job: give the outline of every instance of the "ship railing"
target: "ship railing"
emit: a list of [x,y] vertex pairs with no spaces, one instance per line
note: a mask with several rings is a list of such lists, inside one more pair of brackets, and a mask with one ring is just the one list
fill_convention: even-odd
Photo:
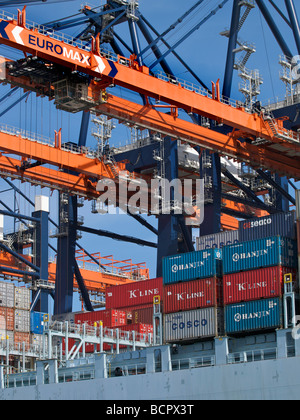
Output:
[[22,373],[17,373],[10,375],[8,375],[8,374],[4,376],[4,380],[3,387],[6,388],[14,388],[28,386],[32,386],[36,385],[36,372],[26,372]]
[[229,354],[227,357],[227,363],[229,364],[246,363],[252,362],[269,360],[273,360],[277,359],[277,348],[269,348],[267,349],[260,349],[240,352]]
[[109,377],[130,376],[134,376],[143,374],[147,374],[147,370],[146,363],[136,363],[138,364],[125,365],[121,365],[116,368],[111,369],[111,366],[108,367],[108,375]]
[[172,360],[172,371],[199,368],[211,366],[215,366],[215,356],[202,356],[204,357],[193,358],[189,358],[174,360]]

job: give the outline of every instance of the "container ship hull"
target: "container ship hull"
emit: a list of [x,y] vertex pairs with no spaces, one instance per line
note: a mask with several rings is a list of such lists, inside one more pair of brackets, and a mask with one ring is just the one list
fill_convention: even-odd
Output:
[[135,405],[138,406],[138,401],[147,400],[155,402],[160,401],[231,400],[298,400],[300,393],[300,356],[289,358],[285,358],[247,363],[231,364],[167,372],[151,373],[111,378],[98,378],[87,380],[79,380],[71,382],[18,387],[0,390],[0,400],[6,400],[102,400],[119,401],[132,400],[136,401]]

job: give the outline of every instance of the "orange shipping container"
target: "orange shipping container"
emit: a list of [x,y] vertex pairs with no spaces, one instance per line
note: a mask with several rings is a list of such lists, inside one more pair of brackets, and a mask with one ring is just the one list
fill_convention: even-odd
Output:
[[14,329],[14,309],[12,308],[0,307],[0,330],[4,330],[13,331]]
[[19,347],[22,351],[22,343],[25,343],[25,350],[28,351],[30,346],[30,333],[19,332],[15,332],[14,337],[14,344],[16,349],[19,349]]

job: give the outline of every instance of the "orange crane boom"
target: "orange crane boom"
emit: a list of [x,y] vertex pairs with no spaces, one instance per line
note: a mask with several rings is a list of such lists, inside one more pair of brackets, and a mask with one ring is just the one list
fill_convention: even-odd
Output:
[[8,18],[3,12],[0,22],[0,39],[1,43],[43,59],[92,76],[98,81],[98,88],[103,89],[112,85],[118,85],[139,93],[162,101],[175,107],[181,108],[188,112],[193,112],[227,125],[240,132],[240,137],[246,137],[252,136],[266,139],[274,143],[284,144],[287,149],[293,150],[295,142],[300,142],[295,133],[284,130],[280,124],[255,113],[248,112],[236,103],[229,103],[221,98],[218,83],[214,87],[215,94],[211,95],[206,91],[192,90],[187,86],[177,83],[176,78],[163,80],[150,75],[147,67],[138,65],[133,56],[129,59],[117,56],[116,62],[111,55],[100,50],[99,38],[93,40],[91,49],[87,49],[81,44],[62,34],[52,33],[46,28],[40,25],[26,25],[25,8],[16,19]]

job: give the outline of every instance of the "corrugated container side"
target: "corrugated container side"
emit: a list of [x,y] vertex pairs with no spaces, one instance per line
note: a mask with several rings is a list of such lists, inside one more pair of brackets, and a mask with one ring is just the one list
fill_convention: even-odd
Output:
[[20,288],[21,287],[16,287],[15,290],[15,309],[30,310],[30,290],[24,287]]
[[125,284],[124,285],[112,286],[106,289],[106,309],[116,308],[120,309],[135,306],[153,304],[153,300],[154,296],[160,296],[162,299],[163,293],[163,281],[161,277],[153,279]]
[[[132,324],[119,327],[114,327],[114,329],[120,329],[121,331],[125,331],[129,332],[134,331],[140,334],[146,334],[153,333],[153,324],[141,323],[134,323]],[[132,336],[129,337],[132,339]]]
[[292,274],[294,286],[297,282],[297,275],[295,269],[278,266],[274,267],[269,267],[261,269],[229,274],[225,274],[223,278],[223,289],[224,303],[225,305],[244,301],[259,300],[264,298],[279,297],[283,294],[284,280],[284,274]]
[[43,341],[45,338],[45,345],[47,349],[48,341],[48,337],[47,335],[37,334],[32,333],[31,335],[30,333],[30,343],[32,346],[36,346],[36,349],[40,351],[43,349]]
[[176,283],[182,281],[187,281],[204,278],[217,277],[221,275],[222,269],[222,251],[219,249],[209,249],[211,250],[199,251],[167,257],[163,258],[163,283],[166,284]]
[[278,328],[282,325],[282,308],[281,301],[278,297],[273,299],[267,299],[242,303],[231,305],[225,307],[225,329],[226,333],[236,333],[254,331],[258,330]]
[[29,311],[21,310],[17,309],[16,311],[15,309],[15,332],[30,332],[30,313]]
[[164,313],[169,313],[182,311],[186,311],[194,309],[221,305],[222,289],[221,280],[214,278],[204,279],[172,284],[164,286]]
[[297,267],[297,242],[291,239],[280,237],[270,237],[267,238],[251,241],[229,246],[223,248],[223,270],[224,274],[234,273],[241,271],[258,269],[259,268],[280,265],[288,267]]
[[137,324],[141,323],[148,324],[152,324],[153,322],[153,304],[149,305],[143,305],[134,307],[122,308],[122,309],[128,313],[127,317],[128,321],[127,324]]
[[0,330],[4,330],[13,331],[14,329],[14,309],[12,308],[8,308],[0,307]]
[[127,315],[126,311],[120,310],[110,309],[108,310],[98,311],[78,313],[75,314],[75,324],[81,323],[85,323],[93,327],[95,323],[98,324],[102,322],[104,327],[110,327],[123,325],[127,325]]
[[43,334],[45,322],[49,317],[49,314],[39,312],[31,311],[30,314],[30,332],[36,334]]
[[15,287],[13,284],[9,283],[0,282],[0,307],[5,307],[14,308],[14,291]]
[[[128,331],[128,339],[133,340],[133,334],[130,332],[134,331],[136,333],[135,340],[139,340],[140,338],[139,334],[143,335],[144,340],[148,341],[149,337],[149,334],[153,334],[153,324],[137,323],[138,324],[125,325],[117,327],[113,327],[113,329],[118,329],[121,331]],[[85,353],[94,353],[95,349],[93,344],[87,344],[85,348]],[[104,343],[103,346],[104,351],[110,351],[112,346],[115,351],[116,349],[116,345],[109,345]],[[71,349],[74,344],[74,340],[69,340],[69,348]],[[100,352],[100,346],[99,343],[96,347],[97,352]],[[120,350],[127,347],[123,345],[120,345]],[[119,337],[123,338],[122,337],[122,333],[119,333]],[[126,337],[127,339],[127,334]]]
[[14,342],[14,331],[9,331],[5,329],[0,329],[0,339],[2,344],[7,340],[9,340],[9,344],[13,344]]
[[197,251],[198,251],[215,248],[222,248],[225,246],[239,243],[240,242],[239,237],[239,230],[232,230],[234,231],[229,231],[221,232],[217,234],[210,235],[199,237],[197,238],[196,243]]
[[167,314],[164,315],[164,340],[166,343],[171,342],[175,342],[200,338],[214,337],[222,334],[224,329],[223,325],[224,321],[222,314],[222,310],[214,307],[201,309],[189,311]]
[[267,216],[239,222],[239,234],[241,242],[262,239],[266,237],[281,236],[296,239],[296,217],[295,212],[289,212],[287,213],[280,213]]
[[17,349],[21,349],[21,351],[23,347],[22,346],[24,342],[25,344],[25,351],[28,351],[30,347],[30,334],[26,332],[19,332],[15,331],[14,336],[14,347]]

